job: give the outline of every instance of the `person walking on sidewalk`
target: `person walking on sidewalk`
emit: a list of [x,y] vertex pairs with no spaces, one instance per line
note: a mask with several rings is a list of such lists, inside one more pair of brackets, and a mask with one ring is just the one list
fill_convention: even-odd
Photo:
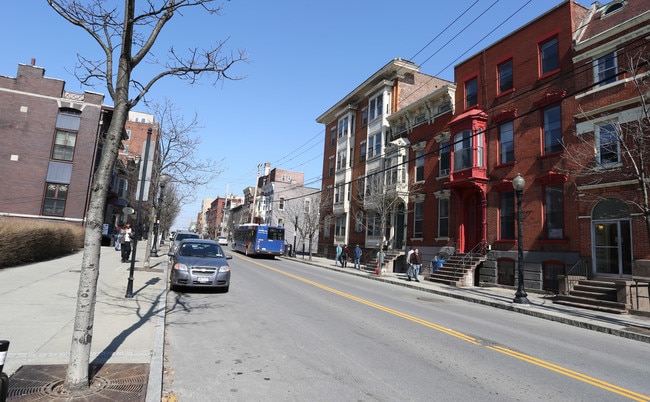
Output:
[[362,250],[358,244],[357,244],[354,251],[354,268],[360,270],[360,260],[363,253]]
[[345,245],[344,244],[343,249],[341,256],[341,264],[343,268],[347,267],[347,263],[349,256],[349,249],[347,245]]
[[[416,282],[419,282],[418,276],[419,274],[422,262],[421,256],[419,253],[419,249],[416,248],[411,255],[409,261],[411,265],[411,274]],[[409,282],[411,280],[411,276],[409,276],[408,278]]]
[[133,233],[131,227],[129,223],[127,223],[120,233],[122,239],[121,244],[121,261],[126,262],[129,260],[131,252],[131,244]]
[[406,258],[407,268],[406,272],[408,280],[411,280],[412,274],[412,265],[410,261],[411,255],[412,255],[414,251],[414,247],[410,247],[408,253],[407,251]]
[[336,252],[335,265],[336,267],[339,261],[340,261],[341,255],[343,251],[341,245],[337,245]]

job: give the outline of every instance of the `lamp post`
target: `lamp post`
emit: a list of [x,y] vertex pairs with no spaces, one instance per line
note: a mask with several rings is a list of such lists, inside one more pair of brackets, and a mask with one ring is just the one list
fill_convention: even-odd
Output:
[[150,252],[150,257],[158,257],[157,242],[157,238],[159,230],[160,222],[160,216],[162,204],[164,188],[168,179],[168,175],[162,174],[159,178],[160,194],[158,200],[158,206],[156,212],[156,221],[154,224],[153,240],[152,245]]
[[525,185],[525,179],[518,172],[516,176],[513,180],[513,187],[515,191],[517,199],[517,211],[518,233],[518,286],[513,302],[519,304],[529,304],[529,300],[527,298],[527,294],[524,288],[524,274],[523,251],[523,231],[522,198]]
[[137,208],[136,223],[135,233],[133,235],[131,240],[132,246],[132,253],[131,257],[129,275],[125,297],[128,298],[133,298],[133,285],[136,254],[138,237],[142,234],[141,212],[144,195],[144,191],[146,179],[148,159],[152,130],[150,127],[147,131],[147,139],[145,147],[144,157],[142,161],[144,164],[140,164],[141,173],[139,193]]

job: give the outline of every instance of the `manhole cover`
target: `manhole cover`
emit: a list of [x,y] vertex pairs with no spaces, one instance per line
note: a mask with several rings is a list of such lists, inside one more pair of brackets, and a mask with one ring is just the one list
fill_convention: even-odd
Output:
[[145,401],[149,370],[149,364],[107,364],[105,365],[91,365],[89,374],[92,379],[91,386],[85,392],[72,394],[65,392],[62,388],[66,374],[67,365],[38,365],[22,366],[10,377],[7,401],[85,401],[95,397],[99,399],[115,401]]

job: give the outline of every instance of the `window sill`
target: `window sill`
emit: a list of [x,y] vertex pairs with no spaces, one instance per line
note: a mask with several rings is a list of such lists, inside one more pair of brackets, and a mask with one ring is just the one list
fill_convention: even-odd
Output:
[[540,239],[539,242],[540,244],[553,245],[567,245],[568,243],[568,239],[564,238],[562,239]]
[[495,97],[499,98],[501,97],[515,92],[515,88],[512,88],[508,90],[500,93],[496,95],[498,96]]
[[514,161],[510,162],[508,162],[500,164],[499,163],[496,167],[495,165],[495,169],[507,168],[510,167],[515,166],[516,162]]
[[538,159],[545,159],[555,157],[560,155],[564,152],[562,151],[558,151],[556,152],[551,153],[547,154],[544,154],[539,156]]
[[562,70],[559,68],[556,69],[543,74],[538,77],[538,80],[541,80],[547,78],[560,72]]

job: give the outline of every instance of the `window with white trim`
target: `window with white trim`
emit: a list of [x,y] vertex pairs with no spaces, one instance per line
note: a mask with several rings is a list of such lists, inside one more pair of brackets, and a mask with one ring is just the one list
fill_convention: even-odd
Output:
[[414,217],[413,226],[413,237],[418,238],[423,238],[423,230],[424,224],[423,220],[424,210],[424,202],[414,202],[414,210],[413,219]]
[[612,52],[598,58],[594,60],[594,83],[598,86],[603,86],[617,81],[617,57],[616,52]]
[[620,149],[620,142],[618,132],[619,127],[611,123],[599,125],[596,126],[596,139],[597,159],[599,164],[605,166],[616,164],[621,162]]
[[438,201],[438,237],[449,237],[449,198],[439,198]]
[[369,103],[369,120],[371,121],[378,117],[382,116],[383,106],[383,94],[379,94],[379,95],[371,99]]
[[424,176],[424,155],[425,149],[415,150],[415,181],[417,182],[424,181],[425,177]]

